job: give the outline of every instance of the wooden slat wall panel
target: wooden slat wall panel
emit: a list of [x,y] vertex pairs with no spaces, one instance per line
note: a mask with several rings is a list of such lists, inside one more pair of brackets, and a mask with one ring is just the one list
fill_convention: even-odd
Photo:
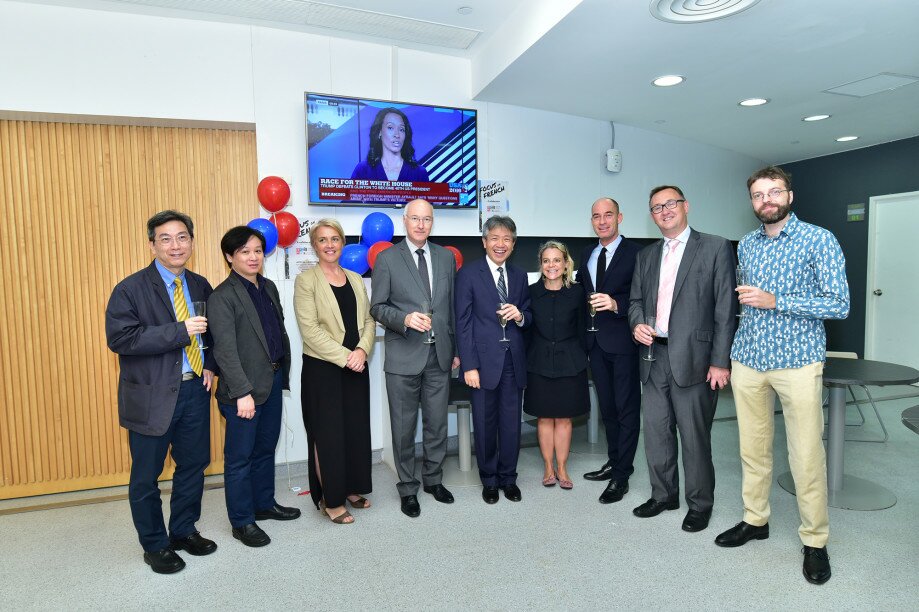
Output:
[[[0,295],[4,304],[0,332],[0,499],[123,484],[128,481],[130,461],[126,432],[118,426],[116,391],[118,358],[105,347],[104,310],[112,289],[122,278],[150,263],[151,255],[146,237],[145,220],[160,209],[175,208],[191,215],[195,222],[196,250],[189,266],[217,284],[226,276],[218,241],[228,227],[247,222],[258,208],[255,132],[222,130],[9,121],[0,121],[0,197],[4,219],[0,226]],[[223,422],[212,405],[210,474],[222,472]],[[163,475],[171,475],[171,463]]]

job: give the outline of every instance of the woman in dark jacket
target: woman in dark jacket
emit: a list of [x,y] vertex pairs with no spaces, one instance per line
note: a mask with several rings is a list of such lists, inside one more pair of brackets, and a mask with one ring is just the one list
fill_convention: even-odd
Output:
[[564,490],[573,488],[566,466],[571,442],[572,428],[571,418],[586,413],[589,409],[585,332],[586,328],[586,297],[583,287],[572,280],[574,264],[566,246],[558,241],[548,241],[539,247],[541,279],[529,287],[534,320],[527,354],[528,378],[524,404],[525,413],[538,417],[538,440],[545,465],[543,485],[548,487],[559,483]]
[[226,421],[224,452],[224,473],[226,504],[233,536],[247,546],[258,547],[270,543],[270,537],[256,524],[256,520],[291,520],[300,517],[300,509],[280,506],[275,499],[275,451],[280,433],[282,414],[282,390],[289,389],[290,345],[285,329],[279,294],[275,284],[260,274],[264,257],[265,237],[259,232],[245,225],[229,229],[221,240],[221,249],[231,269],[227,279],[216,288],[208,300],[207,313],[214,343],[213,352],[220,371],[216,394],[219,408]]

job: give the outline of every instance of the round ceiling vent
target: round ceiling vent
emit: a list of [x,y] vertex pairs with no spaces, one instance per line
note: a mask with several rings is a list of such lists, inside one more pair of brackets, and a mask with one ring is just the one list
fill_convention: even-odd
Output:
[[761,0],[652,0],[650,4],[650,12],[656,18],[665,22],[678,23],[694,23],[708,21],[727,17],[745,10],[758,3]]

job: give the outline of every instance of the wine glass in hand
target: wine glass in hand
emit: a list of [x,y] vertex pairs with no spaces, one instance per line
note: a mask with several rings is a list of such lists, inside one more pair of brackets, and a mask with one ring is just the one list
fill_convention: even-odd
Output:
[[647,346],[647,351],[642,357],[643,360],[650,362],[652,362],[656,360],[653,354],[653,348],[654,344],[653,337],[657,335],[656,332],[656,316],[648,316],[646,319],[646,325],[650,327],[651,329],[652,340],[651,344]]
[[422,344],[434,344],[433,319],[433,312],[432,308],[431,303],[425,301],[422,304],[422,312],[429,318],[431,327],[425,334],[425,337]]
[[[195,316],[204,317],[206,318],[206,302],[202,301],[193,301],[192,304],[195,314]],[[197,335],[199,347],[202,350],[208,349],[209,347],[205,345],[203,338],[203,334],[199,334]]]
[[499,342],[507,343],[510,341],[506,337],[506,331],[507,319],[502,315],[500,311],[504,309],[507,304],[503,302],[499,302],[497,315],[499,324],[501,325],[502,331],[502,337]]
[[592,332],[597,332],[598,330],[595,325],[595,321],[596,309],[592,303],[592,299],[596,294],[594,291],[587,296],[589,312],[591,319],[591,326],[585,331]]

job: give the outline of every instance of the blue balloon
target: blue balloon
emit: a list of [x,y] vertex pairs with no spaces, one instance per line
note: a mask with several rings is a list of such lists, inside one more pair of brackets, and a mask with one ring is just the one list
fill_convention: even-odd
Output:
[[392,220],[385,214],[381,212],[374,212],[366,216],[362,224],[361,239],[361,243],[368,247],[380,241],[387,241],[391,242],[394,234],[394,225]]
[[369,268],[369,264],[367,259],[368,247],[362,244],[350,244],[345,246],[342,250],[339,263],[341,267],[361,275],[367,272]]
[[248,223],[247,226],[261,233],[264,237],[266,242],[265,251],[265,255],[270,255],[274,250],[278,241],[278,234],[277,229],[273,223],[268,219],[264,218],[255,218]]

